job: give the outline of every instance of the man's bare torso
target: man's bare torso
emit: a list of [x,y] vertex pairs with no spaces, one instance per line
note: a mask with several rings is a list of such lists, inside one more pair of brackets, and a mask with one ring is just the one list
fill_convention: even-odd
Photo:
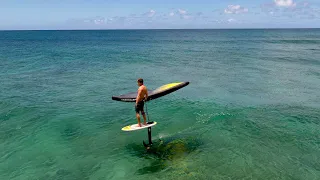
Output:
[[[140,101],[144,100],[145,97],[147,93],[147,89],[146,86],[142,85],[138,88],[138,101]],[[140,92],[140,97],[139,95]]]

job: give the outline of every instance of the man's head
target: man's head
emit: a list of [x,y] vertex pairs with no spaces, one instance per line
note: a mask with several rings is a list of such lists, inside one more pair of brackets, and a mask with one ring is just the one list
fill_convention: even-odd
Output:
[[137,82],[139,86],[143,85],[143,79],[141,78],[140,77],[137,81]]

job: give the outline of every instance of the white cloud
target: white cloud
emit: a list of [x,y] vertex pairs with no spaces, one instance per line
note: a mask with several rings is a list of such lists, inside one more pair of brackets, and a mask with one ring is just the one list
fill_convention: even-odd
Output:
[[315,6],[311,4],[307,2],[309,1],[303,1],[297,2],[293,0],[273,0],[273,2],[272,3],[264,4],[261,6],[261,10],[269,15],[273,17],[284,17],[292,19],[314,19],[318,17],[320,17],[320,15],[317,11],[316,6]]
[[181,19],[191,19],[194,17],[190,15],[187,11],[182,9],[178,9],[177,12],[177,14],[179,14]]
[[202,12],[199,12],[195,15],[200,16],[204,15],[203,14]]
[[149,15],[149,17],[153,17],[155,15],[156,11],[154,10],[150,10]]
[[171,17],[175,15],[175,14],[176,13],[173,12],[169,13],[169,17],[170,15]]
[[100,27],[108,23],[109,20],[106,18],[98,16],[94,17],[82,18],[76,18],[68,19],[66,22],[66,23],[71,24],[77,26],[88,25],[94,27]]
[[96,19],[93,21],[95,22],[93,23],[99,25],[97,24],[102,24],[106,21],[103,19]]
[[296,3],[292,0],[274,0],[274,1],[276,5],[276,6],[285,7],[292,7],[296,6]]
[[192,17],[193,16],[185,15],[184,14],[183,19],[191,19]]
[[156,13],[156,11],[152,9],[151,10],[143,14],[148,17],[153,17]]
[[91,23],[96,25],[100,25],[106,23],[107,19],[106,21],[106,18],[102,17],[97,17],[99,16],[91,18],[85,19],[82,21],[85,23]]
[[227,9],[226,9],[223,11],[227,14],[235,14],[244,13],[248,12],[248,9],[240,6],[241,5],[229,5]]
[[231,18],[227,20],[229,23],[235,22],[236,20],[232,18]]
[[184,15],[188,12],[186,10],[178,9],[179,14],[182,15]]

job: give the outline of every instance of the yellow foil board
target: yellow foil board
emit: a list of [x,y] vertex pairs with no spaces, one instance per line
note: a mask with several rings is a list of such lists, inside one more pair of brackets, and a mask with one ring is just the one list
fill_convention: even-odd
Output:
[[142,127],[138,127],[140,126],[138,124],[134,124],[126,126],[121,129],[123,131],[134,131],[143,129],[154,126],[158,123],[154,121],[155,122],[150,123],[152,124],[143,125],[143,122],[141,122]]

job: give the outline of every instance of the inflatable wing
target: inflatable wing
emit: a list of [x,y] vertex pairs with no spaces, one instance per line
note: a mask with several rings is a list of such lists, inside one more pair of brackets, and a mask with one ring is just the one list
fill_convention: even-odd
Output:
[[[176,83],[170,83],[162,86],[154,90],[148,90],[148,97],[147,101],[155,99],[163,96],[173,92],[188,85],[190,83],[188,82],[178,82]],[[112,96],[112,100],[127,102],[135,102],[136,100],[137,92],[132,92],[134,93],[130,93],[117,96]]]

